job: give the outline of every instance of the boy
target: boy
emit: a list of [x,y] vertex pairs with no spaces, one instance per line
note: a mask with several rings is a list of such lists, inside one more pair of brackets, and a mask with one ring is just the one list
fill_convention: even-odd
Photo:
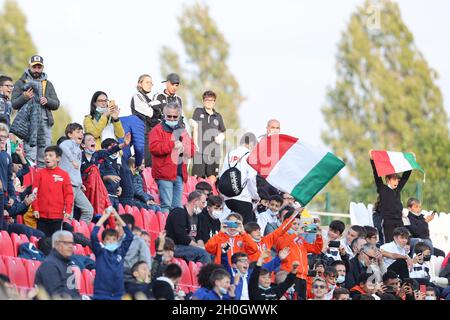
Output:
[[181,278],[182,274],[182,270],[180,266],[176,263],[172,263],[168,265],[163,274],[163,276],[159,277],[154,281],[153,286],[153,292],[155,299],[160,300],[158,299],[169,300],[175,300],[175,288]]
[[15,192],[12,177],[12,163],[11,156],[7,153],[6,146],[9,133],[8,128],[6,124],[0,123],[0,230],[6,230],[7,226],[4,220],[4,205],[6,201],[11,207],[14,202]]
[[393,230],[398,227],[403,227],[402,213],[403,207],[401,200],[401,192],[408,180],[412,171],[411,170],[404,172],[401,178],[396,173],[385,176],[386,184],[383,183],[382,178],[378,176],[373,159],[372,152],[374,150],[370,150],[369,153],[370,161],[373,171],[374,178],[380,201],[379,200],[378,210],[381,214],[383,218],[383,231],[385,243],[393,241]]
[[155,279],[163,275],[164,271],[169,264],[175,263],[174,259],[175,245],[174,241],[170,238],[166,237],[166,231],[164,230],[160,232],[159,237],[155,241],[156,254],[153,260],[151,269],[152,279]]
[[408,269],[414,264],[412,259],[408,255],[406,248],[409,238],[410,234],[408,230],[404,227],[399,227],[394,230],[393,235],[393,241],[386,243],[380,247],[382,254],[384,258],[384,263],[386,268],[395,272],[399,275],[402,280],[408,278],[409,278],[409,274]]
[[265,190],[258,190],[258,194],[260,198],[257,204],[255,211],[255,215],[258,216],[258,214],[266,211],[269,205],[270,196],[269,195]]
[[413,264],[412,268],[409,273],[409,278],[420,279],[419,281],[420,283],[429,282],[430,277],[429,273],[431,269],[431,249],[426,243],[422,242],[418,242],[415,246],[414,251]]
[[264,212],[256,214],[257,222],[260,227],[263,234],[266,235],[270,233],[276,229],[280,224],[278,217],[278,213],[283,203],[282,197],[278,195],[274,195],[270,197],[268,209]]
[[[84,193],[86,189],[83,184],[80,169],[82,156],[82,152],[80,146],[83,140],[83,127],[77,123],[70,123],[65,130],[65,134],[68,139],[62,142],[59,146],[63,152],[61,158],[60,167],[68,173],[70,177],[73,189],[74,197],[74,206],[80,209],[81,213],[80,221],[85,221],[88,226],[93,217],[93,208],[91,204]],[[73,212],[71,212],[72,218],[73,216]]]
[[344,288],[338,288],[334,290],[332,300],[349,300],[350,298],[349,292],[348,289]]
[[429,227],[428,223],[435,217],[435,211],[432,215],[425,217],[421,212],[422,210],[421,203],[418,199],[414,198],[409,198],[407,202],[407,207],[409,211],[408,217],[410,224],[407,228],[411,233],[411,250],[414,251],[414,247],[417,242],[421,241],[426,243],[430,248],[433,255],[433,245],[430,236]]
[[279,300],[285,293],[294,283],[296,277],[297,269],[300,264],[298,261],[293,261],[290,273],[282,283],[278,285],[272,285],[271,282],[270,271],[262,267],[263,263],[266,258],[270,256],[270,251],[264,251],[260,256],[252,273],[250,277],[248,288],[250,300]]
[[[121,300],[125,292],[124,287],[124,259],[133,239],[133,234],[115,210],[111,209],[106,210],[93,229],[91,235],[91,241],[96,260],[96,276],[94,282],[94,300]],[[125,232],[125,237],[120,246],[118,243],[118,232],[113,229],[105,229],[102,233],[102,246],[98,238],[98,232],[105,221],[110,217],[112,212],[117,221],[123,228]]]
[[33,185],[33,190],[37,190],[37,199],[32,204],[33,213],[35,218],[38,219],[37,224],[37,228],[45,233],[47,237],[51,237],[54,232],[62,228],[62,222],[64,218],[69,218],[71,214],[74,200],[74,196],[71,181],[68,173],[60,168],[58,164],[61,159],[62,151],[58,146],[50,146],[45,149],[45,155],[44,157],[46,168],[40,169],[34,178]]
[[326,267],[324,273],[325,281],[327,286],[326,291],[327,289],[327,293],[325,295],[325,300],[330,300],[332,299],[334,290],[337,288],[337,281],[338,275],[336,269],[333,267]]
[[12,92],[14,87],[13,85],[12,78],[8,76],[2,75],[0,77],[0,123],[5,123],[9,128],[10,124],[10,116],[12,108],[11,99]]
[[327,288],[327,284],[325,280],[321,278],[314,278],[313,282],[312,283],[312,298],[309,300],[330,300],[326,298]]
[[365,238],[368,244],[370,244],[374,246],[377,246],[378,242],[378,230],[375,228],[370,226],[366,226],[364,227],[366,236]]
[[210,279],[213,285],[213,289],[208,292],[204,297],[203,300],[235,300],[235,285],[231,283],[231,277],[229,273],[223,269],[217,269],[212,272]]
[[136,168],[135,157],[129,157],[128,164],[132,174],[132,180],[134,192],[133,199],[134,202],[142,207],[155,211],[161,211],[160,207],[155,204],[154,199],[151,195],[144,191],[144,183],[141,174],[144,168],[144,164]]
[[354,254],[352,248],[352,242],[356,239],[360,237],[365,236],[365,231],[363,227],[358,225],[352,225],[348,230],[345,238],[341,240],[341,242],[345,249],[350,259],[354,257]]
[[[345,254],[344,249],[340,241],[340,239],[345,229],[345,225],[342,221],[338,220],[334,220],[330,223],[327,234],[324,235],[325,240],[325,244],[323,250],[323,252],[327,258],[334,259],[332,261],[341,260],[340,247]],[[339,242],[339,246],[330,246],[331,241],[335,242]]]
[[138,298],[139,295],[144,295],[147,300],[153,297],[149,266],[145,261],[137,261],[131,269],[132,277],[133,275],[133,280],[128,282],[125,284],[126,288],[126,292],[134,298]]

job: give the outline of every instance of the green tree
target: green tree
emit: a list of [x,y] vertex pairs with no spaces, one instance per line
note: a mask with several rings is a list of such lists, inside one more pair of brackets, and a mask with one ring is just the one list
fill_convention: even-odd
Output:
[[29,33],[26,28],[26,17],[14,0],[6,0],[3,9],[0,13],[0,74],[6,74],[17,80],[22,74],[28,63],[28,59],[34,54],[36,53],[36,48]]
[[[402,20],[398,5],[389,0],[367,1],[351,16],[347,29],[342,35],[338,48],[336,68],[337,78],[335,85],[328,89],[326,104],[321,108],[329,128],[322,133],[323,140],[346,162],[349,175],[345,185],[352,190],[352,201],[373,202],[376,197],[372,174],[367,153],[369,149],[376,149],[415,152],[418,161],[427,172],[428,183],[424,185],[424,200],[434,208],[448,209],[450,205],[450,185],[449,181],[450,165],[448,118],[445,111],[440,90],[436,84],[438,75],[428,64],[416,45],[412,34]],[[405,191],[405,196],[414,196],[414,183],[422,179],[421,174],[413,173]]]
[[189,62],[184,71],[180,66],[179,59],[172,49],[164,47],[161,53],[161,72],[164,77],[170,72],[167,66],[183,73],[182,81],[190,93],[186,93],[189,105],[202,106],[201,95],[207,89],[213,90],[218,96],[216,108],[223,116],[227,128],[239,128],[238,109],[244,98],[241,94],[239,85],[229,68],[227,62],[229,55],[229,45],[215,22],[210,15],[208,6],[198,3],[191,6],[185,6],[178,20],[180,28],[179,33]]
[[72,122],[72,118],[68,109],[63,106],[60,106],[57,111],[53,112],[54,121],[54,125],[52,129],[52,140],[55,145],[57,141],[60,137],[65,135],[65,129],[67,125],[68,124]]

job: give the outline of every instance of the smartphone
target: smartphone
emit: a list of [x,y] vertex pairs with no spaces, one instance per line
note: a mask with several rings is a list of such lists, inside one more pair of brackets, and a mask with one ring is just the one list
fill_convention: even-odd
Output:
[[309,225],[308,225],[303,228],[303,231],[306,233],[317,233],[317,226],[313,224]]
[[333,248],[331,247],[335,248],[339,248],[341,244],[340,241],[331,241],[328,243],[328,247]]
[[115,100],[109,100],[108,107],[110,107],[110,108],[116,105],[115,102]]
[[426,293],[426,285],[420,285],[420,292],[424,294]]
[[228,228],[238,228],[238,223],[235,221],[229,220],[225,220],[224,223],[225,227]]

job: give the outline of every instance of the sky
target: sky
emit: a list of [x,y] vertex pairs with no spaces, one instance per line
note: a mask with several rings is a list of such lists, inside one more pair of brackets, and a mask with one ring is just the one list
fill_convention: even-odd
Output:
[[[267,120],[274,117],[280,120],[282,132],[304,139],[310,143],[322,145],[320,133],[327,128],[320,110],[325,101],[326,88],[335,82],[335,57],[338,43],[351,15],[364,0],[279,0],[275,1],[259,0],[240,0],[214,1],[202,1],[209,5],[211,15],[230,45],[229,67],[236,78],[246,99],[239,111],[242,127],[259,135],[264,133]],[[44,57],[46,70],[57,91],[62,104],[70,110],[73,120],[82,123],[84,115],[88,114],[91,96],[96,90],[106,91],[110,99],[115,99],[121,109],[121,115],[130,114],[129,103],[134,92],[138,76],[144,73],[152,74],[155,85],[152,92],[163,90],[158,56],[162,45],[168,45],[181,54],[183,47],[178,35],[177,17],[181,12],[184,4],[191,4],[196,1],[157,0],[147,1],[129,0],[125,1],[91,0],[67,1],[41,0],[17,0],[27,17],[29,30],[40,54]],[[413,34],[417,45],[429,63],[439,74],[438,84],[442,91],[446,110],[450,115],[450,39],[447,34],[450,29],[450,1],[434,0],[398,0],[403,19]],[[188,62],[183,57],[182,64]]]

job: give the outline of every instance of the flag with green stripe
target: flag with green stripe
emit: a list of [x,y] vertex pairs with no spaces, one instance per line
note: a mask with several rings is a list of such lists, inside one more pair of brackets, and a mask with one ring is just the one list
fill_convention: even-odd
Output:
[[309,145],[292,136],[280,134],[263,138],[253,150],[247,160],[249,164],[264,178],[273,186],[281,191],[290,193],[302,206],[308,204],[317,193],[345,166],[344,162],[331,153],[319,147]]

